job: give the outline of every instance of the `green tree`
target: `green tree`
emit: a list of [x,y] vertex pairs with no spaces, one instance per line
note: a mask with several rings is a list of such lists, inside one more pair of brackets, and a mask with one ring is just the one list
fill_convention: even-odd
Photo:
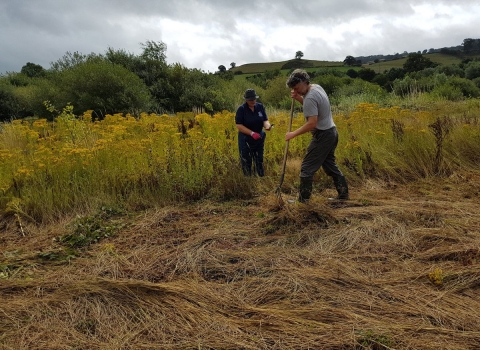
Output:
[[46,110],[43,104],[44,101],[57,99],[62,89],[58,87],[58,79],[49,77],[50,78],[39,78],[31,79],[31,81],[28,85],[17,87],[14,91],[15,98],[18,103],[18,112],[20,117],[35,116],[50,119],[52,118],[51,113]]
[[388,89],[389,82],[387,76],[384,74],[376,74],[372,80],[370,81],[380,86],[385,89]]
[[161,41],[157,42],[148,40],[144,43],[141,43],[141,47],[144,49],[141,55],[141,58],[146,61],[156,61],[166,63],[166,57],[167,45]]
[[476,40],[471,38],[467,38],[465,39],[464,39],[462,44],[463,46],[463,50],[465,53],[469,53],[473,51],[475,46]]
[[151,100],[151,96],[147,88],[140,78],[120,65],[111,64],[105,61],[99,62],[88,62],[80,64],[71,69],[65,71],[60,75],[58,83],[60,91],[59,96],[53,101],[58,110],[70,102],[75,108],[75,114],[82,113],[87,110],[94,110],[99,115],[127,112],[136,113],[140,111],[149,111]]
[[443,73],[448,76],[457,76],[462,78],[465,77],[465,70],[463,69],[459,66],[455,64],[451,64],[453,65],[441,65],[436,67],[435,70],[436,73]]
[[215,76],[216,75],[222,79],[228,81],[233,80],[234,76],[234,75],[233,71],[229,70],[228,71],[224,65],[220,65],[217,72],[215,72]]
[[285,76],[280,75],[268,81],[267,87],[261,97],[262,102],[270,106],[278,108],[282,108],[284,103],[285,99],[290,97],[290,90],[286,87],[285,80],[286,82]]
[[30,78],[37,77],[41,77],[45,75],[45,69],[40,65],[29,62],[28,62],[22,67],[20,72],[24,74],[28,77]]
[[15,87],[11,85],[6,77],[0,77],[0,121],[5,121],[21,117],[18,102],[15,96],[14,91]]
[[354,57],[349,55],[348,57],[347,55],[343,62],[345,66],[346,65],[349,66],[353,66],[357,65],[357,61]]
[[126,51],[122,49],[120,50],[116,50],[110,47],[105,51],[105,58],[111,63],[120,65],[133,72],[137,74],[138,70],[139,70],[141,65],[144,60],[140,57]]
[[54,71],[61,71],[72,68],[79,64],[84,63],[88,61],[99,60],[103,60],[102,56],[94,53],[87,55],[81,53],[77,51],[72,53],[72,52],[67,51],[63,57],[59,59],[55,62],[51,62],[51,69]]
[[405,77],[406,73],[405,69],[403,68],[392,67],[391,69],[386,72],[386,74],[388,81],[392,82],[396,80],[397,79],[402,79]]
[[468,63],[465,68],[465,78],[472,80],[476,78],[480,77],[480,61],[472,61]]
[[256,85],[260,86],[264,89],[267,89],[267,85],[268,86],[270,81],[281,75],[281,71],[278,69],[274,69],[272,70],[267,70],[263,73],[260,73],[252,75],[246,78],[247,81]]
[[413,53],[409,54],[406,61],[403,65],[403,67],[407,73],[420,71],[427,68],[433,68],[437,66],[437,64],[433,62],[428,58],[423,56],[422,54],[416,53]]
[[121,63],[126,68],[137,75],[144,83],[148,87],[150,94],[153,98],[152,111],[159,113],[164,113],[173,109],[173,101],[172,96],[175,92],[168,80],[168,72],[169,68],[166,62],[166,52],[167,46],[162,42],[147,41],[141,44],[143,51],[138,57],[136,57],[124,52],[116,52],[115,57],[127,63]]
[[26,86],[30,84],[32,80],[27,75],[23,73],[11,72],[6,75],[6,78],[12,86],[18,87],[22,86]]
[[346,74],[351,78],[357,78],[358,76],[358,72],[354,69],[351,69],[347,70]]
[[296,60],[297,59],[301,59],[304,55],[302,51],[297,51],[295,55]]
[[470,80],[463,78],[456,77],[452,77],[448,80],[448,84],[461,91],[464,97],[469,98],[476,98],[480,97],[480,90],[475,84],[472,80]]
[[363,68],[358,71],[358,77],[362,79],[363,80],[370,82],[372,81],[376,74],[377,73],[373,70],[369,68]]
[[322,86],[328,95],[332,95],[340,88],[345,85],[350,83],[352,79],[348,77],[340,77],[333,74],[323,74],[325,75],[320,75],[312,79],[313,82],[318,84]]

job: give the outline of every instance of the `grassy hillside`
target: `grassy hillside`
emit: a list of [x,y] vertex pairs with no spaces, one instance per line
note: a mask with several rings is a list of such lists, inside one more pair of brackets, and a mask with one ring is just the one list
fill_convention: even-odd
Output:
[[[239,66],[232,69],[233,73],[240,71],[244,74],[251,74],[262,73],[267,70],[280,69],[285,74],[291,69],[281,69],[286,65],[297,68],[304,68],[310,71],[328,67],[343,70],[345,71],[352,68],[357,69],[360,68],[344,66],[343,61],[322,61],[301,59],[301,60],[294,59],[280,62],[254,63],[251,63]],[[433,53],[423,55],[436,63],[443,65],[459,64],[465,58],[479,58],[480,55],[460,56],[456,56],[439,53]],[[393,68],[402,68],[406,60],[406,57],[400,59],[378,62],[380,63],[364,64],[363,66],[374,70],[378,73],[382,73],[386,70]]]
[[308,60],[302,59],[299,60],[295,59],[291,60],[277,62],[257,63],[251,63],[239,66],[231,69],[234,73],[240,71],[244,74],[262,73],[267,70],[273,70],[277,69],[284,70],[288,70],[291,68],[282,69],[282,67],[286,66],[295,66],[297,69],[302,67],[307,68],[337,67],[342,67],[344,62]]
[[[392,68],[402,68],[407,58],[405,57],[399,59],[386,61],[370,64],[364,64],[363,66],[374,70],[378,73],[382,73],[383,71],[388,70]],[[438,53],[433,53],[431,54],[425,54],[424,56],[432,61],[441,65],[461,64],[463,58],[459,56],[455,56]]]

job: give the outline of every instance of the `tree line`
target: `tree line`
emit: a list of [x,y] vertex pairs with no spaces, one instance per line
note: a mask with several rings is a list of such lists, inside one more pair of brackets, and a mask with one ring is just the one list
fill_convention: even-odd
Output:
[[427,54],[436,53],[440,53],[452,55],[457,56],[465,54],[467,55],[471,54],[480,53],[480,39],[465,38],[462,43],[462,44],[450,47],[434,48],[425,49],[421,51],[411,52],[403,51],[403,53],[395,52],[397,53],[386,55],[380,54],[376,55],[362,56],[355,57],[351,56],[347,56],[355,59],[356,63],[360,65],[368,62],[380,60],[390,60],[399,59],[403,57],[407,57],[410,53]]
[[[118,113],[128,113],[137,114],[141,112],[161,113],[174,113],[180,111],[190,111],[195,107],[210,111],[219,111],[233,108],[232,99],[226,85],[231,78],[224,76],[221,72],[207,73],[198,69],[190,69],[179,63],[166,64],[166,45],[162,42],[148,41],[142,44],[142,51],[138,56],[121,49],[108,48],[104,54],[84,54],[77,52],[68,52],[46,69],[37,64],[29,62],[23,66],[20,72],[8,72],[0,76],[0,120],[8,120],[32,116],[53,118],[56,110],[60,110],[68,104],[73,105],[76,115],[87,110],[93,110],[95,116],[99,118],[107,114]],[[46,100],[53,107],[48,110],[43,106]]]
[[[166,45],[162,42],[148,41],[142,44],[142,52],[138,55],[109,47],[103,54],[67,53],[46,69],[37,64],[29,62],[23,66],[20,72],[11,72],[0,76],[0,121],[31,117],[52,119],[67,105],[73,105],[75,115],[91,110],[94,117],[101,119],[107,114],[124,113],[138,115],[142,112],[162,114],[200,110],[210,113],[226,110],[233,111],[243,100],[242,96],[246,88],[255,88],[262,102],[270,108],[290,109],[290,94],[285,85],[286,74],[301,66],[303,53],[299,51],[283,70],[273,70],[239,79],[234,78],[233,72],[222,65],[216,73],[207,73],[198,69],[189,69],[178,63],[166,64]],[[304,67],[309,73],[313,82],[322,85],[330,96],[333,103],[338,105],[351,96],[361,96],[368,100],[368,94],[377,100],[386,94],[405,96],[412,93],[428,93],[439,98],[454,100],[480,97],[480,60],[473,58],[465,59],[458,65],[438,65],[420,53],[410,53],[402,68],[394,68],[378,73],[367,67],[357,67],[357,59],[348,55],[343,64],[352,67],[345,72],[334,68],[310,69]]]
[[[467,98],[471,97],[475,98],[480,97],[480,60],[477,58],[469,58],[462,60],[461,64],[444,65],[440,65],[432,61],[427,57],[420,53],[410,53],[407,58],[402,68],[392,68],[381,73],[377,73],[368,67],[364,67],[358,70],[350,69],[345,73],[351,78],[358,78],[378,85],[388,92],[393,92],[400,95],[405,95],[407,91],[411,92],[414,88],[423,92],[430,92],[434,88],[443,85],[442,90],[451,92],[457,96],[455,99]],[[357,66],[357,60],[351,56],[347,56],[344,62],[345,65],[352,66]],[[444,97],[452,99],[450,94]]]

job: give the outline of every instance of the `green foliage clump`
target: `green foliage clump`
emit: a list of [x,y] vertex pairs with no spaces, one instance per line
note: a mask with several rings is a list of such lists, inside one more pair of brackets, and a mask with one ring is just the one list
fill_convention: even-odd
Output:
[[75,113],[80,114],[87,110],[94,110],[100,115],[110,114],[118,112],[130,113],[149,109],[150,95],[147,89],[139,77],[121,66],[117,65],[113,65],[106,62],[86,62],[78,65],[68,70],[64,71],[59,75],[58,80],[60,89],[58,97],[54,101],[56,105],[64,105],[71,101],[75,101]]
[[449,79],[448,84],[455,88],[458,88],[462,93],[465,98],[476,98],[480,97],[480,90],[475,84],[473,81],[463,78],[455,77],[451,77],[453,78]]
[[340,77],[333,75],[329,74],[327,75],[322,75],[316,76],[312,79],[312,83],[315,83],[321,85],[329,96],[333,95],[337,90],[339,90],[346,85],[350,85],[353,81],[351,78],[343,76],[344,77]]
[[465,78],[472,80],[480,77],[480,61],[472,61],[467,64],[465,68]]
[[43,67],[40,65],[29,62],[26,62],[28,63],[21,68],[21,73],[24,74],[30,78],[41,77],[45,75],[46,73]]
[[269,81],[267,87],[263,93],[261,97],[261,101],[270,107],[278,108],[287,109],[289,108],[289,104],[291,100],[290,95],[290,90],[286,86],[286,76],[280,75],[275,78]]
[[57,250],[52,250],[44,252],[39,253],[37,254],[37,258],[43,261],[64,262],[68,262],[70,261],[78,256],[78,251],[74,249],[68,247],[63,249]]
[[[263,73],[260,73],[249,76],[245,79],[250,83],[259,86],[263,89],[266,89],[271,82],[271,81],[275,79],[281,75],[281,73],[279,69],[274,69],[276,70],[268,70]],[[286,78],[283,79],[286,80]]]
[[5,121],[11,118],[20,117],[20,113],[17,99],[16,99],[14,91],[15,88],[4,79],[0,79],[0,121]]
[[427,68],[433,68],[437,66],[437,64],[433,62],[427,57],[426,57],[419,53],[413,53],[409,54],[407,59],[403,66],[404,69],[408,72],[415,72],[420,71]]
[[438,73],[442,73],[448,76],[456,76],[462,78],[466,77],[465,74],[466,74],[465,70],[460,67],[459,65],[453,64],[451,65],[440,65],[435,68],[435,72]]
[[434,87],[430,92],[430,93],[433,97],[434,98],[439,100],[458,101],[462,100],[464,97],[462,91],[457,87],[451,86],[453,85],[444,84],[443,85],[439,85]]
[[94,215],[81,218],[79,218],[72,223],[73,228],[72,232],[64,235],[57,240],[69,248],[79,248],[87,246],[91,244],[96,243],[102,239],[107,238],[114,234],[124,226],[109,220],[115,215],[121,214],[122,212],[112,208],[102,207],[99,213]]

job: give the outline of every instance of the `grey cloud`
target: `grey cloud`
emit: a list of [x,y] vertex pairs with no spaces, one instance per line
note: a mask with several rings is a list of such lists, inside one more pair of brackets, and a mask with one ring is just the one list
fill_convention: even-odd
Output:
[[[433,14],[438,17],[445,18],[445,26],[429,31],[411,30],[407,25],[394,27],[391,20],[405,18],[413,13],[413,7],[422,4],[453,6],[479,12],[480,8],[475,0],[458,0],[454,3],[444,0],[437,1],[337,0],[314,1],[306,3],[288,0],[269,1],[261,0],[230,1],[218,0],[86,0],[78,1],[38,0],[9,0],[0,2],[0,73],[7,71],[18,71],[27,62],[36,63],[48,68],[50,63],[60,58],[68,51],[103,53],[109,47],[137,53],[141,50],[140,43],[147,40],[164,41],[167,45],[167,61],[185,63],[188,67],[216,70],[219,64],[227,65],[233,61],[239,65],[243,63],[286,60],[291,58],[297,50],[303,51],[306,59],[341,60],[347,55],[359,56],[382,53],[387,54],[405,50],[419,50],[460,44],[464,38],[476,36],[476,23],[465,23],[466,27],[449,25],[448,14]],[[306,47],[297,46],[296,42],[270,43],[268,53],[261,53],[263,30],[275,31],[279,27],[295,29],[300,25],[322,28],[330,28],[366,15],[381,21],[375,33],[364,36],[360,28],[343,34],[343,39],[333,43],[326,38],[312,40]],[[180,46],[175,42],[166,42],[160,28],[153,26],[165,19],[202,26],[209,37],[213,36],[229,44],[217,48],[214,44],[206,53],[194,52],[188,57],[182,57]],[[246,22],[258,27],[258,33],[251,38],[239,29]],[[204,62],[219,62],[207,67]]]

